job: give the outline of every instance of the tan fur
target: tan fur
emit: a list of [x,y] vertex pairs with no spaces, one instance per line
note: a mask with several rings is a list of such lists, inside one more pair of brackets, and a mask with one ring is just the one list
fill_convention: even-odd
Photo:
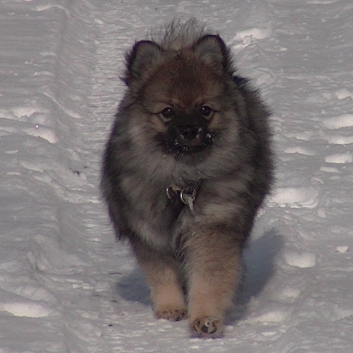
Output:
[[172,256],[162,253],[139,242],[135,242],[133,249],[135,254],[146,276],[149,285],[151,289],[151,296],[154,306],[154,311],[157,318],[161,318],[173,321],[178,321],[186,318],[187,312],[182,286],[182,280],[178,263]]
[[228,234],[228,230],[221,227],[208,226],[204,225],[199,228],[185,244],[189,249],[188,267],[187,268],[189,281],[188,304],[189,321],[191,326],[195,328],[198,333],[205,336],[210,335],[210,333],[201,331],[202,324],[201,323],[195,327],[195,323],[203,321],[207,319],[217,327],[217,329],[214,335],[219,335],[222,330],[223,322],[226,310],[232,308],[232,301],[234,297],[234,289],[238,287],[241,275],[241,267],[240,250]]

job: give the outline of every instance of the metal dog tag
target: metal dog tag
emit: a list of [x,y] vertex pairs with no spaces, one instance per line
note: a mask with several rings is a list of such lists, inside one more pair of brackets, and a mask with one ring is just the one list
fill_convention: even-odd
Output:
[[187,205],[192,213],[194,213],[194,203],[196,196],[196,189],[193,187],[184,187],[180,192],[180,198],[183,203]]

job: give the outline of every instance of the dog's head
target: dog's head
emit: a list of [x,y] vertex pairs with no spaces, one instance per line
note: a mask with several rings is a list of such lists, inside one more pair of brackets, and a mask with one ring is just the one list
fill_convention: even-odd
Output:
[[165,48],[152,41],[145,40],[136,43],[127,58],[127,71],[123,79],[129,88],[130,94],[135,104],[137,103],[145,118],[140,121],[153,130],[153,138],[157,145],[161,147],[165,153],[180,157],[203,154],[212,147],[215,141],[227,125],[227,112],[234,110],[232,96],[229,91],[233,73],[229,56],[229,50],[221,38],[217,35],[204,35],[192,44],[176,49]]

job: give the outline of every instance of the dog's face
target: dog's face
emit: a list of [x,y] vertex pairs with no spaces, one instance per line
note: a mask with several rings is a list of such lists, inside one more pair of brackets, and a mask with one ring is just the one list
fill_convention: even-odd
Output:
[[217,80],[214,73],[205,66],[201,66],[199,61],[191,53],[184,55],[176,55],[162,65],[145,87],[143,94],[143,103],[150,116],[151,120],[156,131],[155,139],[166,152],[182,156],[188,154],[201,152],[211,146],[217,133],[220,115],[222,108],[218,102],[222,92],[222,85]]
[[147,119],[143,123],[148,125],[149,129],[153,130],[153,140],[162,149],[164,153],[171,154],[177,158],[185,158],[189,156],[203,156],[211,151],[212,147],[226,125],[225,113],[230,110],[232,104],[229,100],[228,88],[224,78],[226,77],[223,48],[224,43],[219,41],[218,36],[207,36],[202,38],[193,46],[182,51],[163,51],[155,42],[143,41],[136,44],[130,57],[128,76],[126,81],[130,89],[135,95]]

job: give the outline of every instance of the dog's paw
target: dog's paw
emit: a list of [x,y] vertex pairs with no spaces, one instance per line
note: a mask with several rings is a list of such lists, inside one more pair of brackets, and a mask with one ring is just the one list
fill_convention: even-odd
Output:
[[218,337],[222,334],[222,330],[223,326],[221,320],[216,318],[205,316],[207,317],[197,318],[191,322],[190,327],[192,334],[197,336],[201,336],[207,338],[213,338]]
[[185,319],[187,316],[187,309],[185,308],[177,308],[170,306],[171,307],[167,307],[161,308],[155,311],[155,316],[159,319],[165,319],[171,321],[179,321]]

